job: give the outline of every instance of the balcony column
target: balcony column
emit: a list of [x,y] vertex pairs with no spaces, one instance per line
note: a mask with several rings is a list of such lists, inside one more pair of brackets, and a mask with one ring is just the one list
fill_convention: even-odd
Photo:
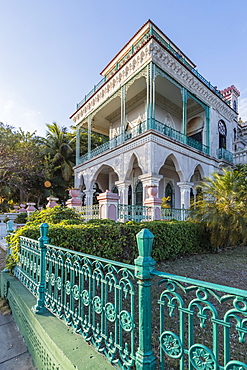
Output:
[[91,190],[85,190],[84,192],[86,196],[85,200],[85,204],[86,206],[90,206],[93,205],[93,197],[94,191],[93,189]]
[[92,158],[91,157],[91,135],[92,121],[92,117],[90,114],[88,117],[88,159]]
[[128,193],[129,185],[131,185],[131,181],[127,180],[123,181],[125,182],[120,181],[116,181],[115,184],[118,188],[120,198],[119,200],[119,204],[129,205],[128,204]]
[[183,208],[183,205],[185,209],[189,209],[190,207],[190,191],[194,184],[195,183],[187,182],[179,182],[176,184],[180,187],[181,203],[181,207],[179,208]]
[[206,154],[210,154],[210,109],[207,105],[205,109],[206,113],[206,145],[208,148],[208,153]]
[[121,129],[120,127],[121,142],[125,141],[124,140],[124,135],[126,119],[126,87],[124,84],[121,88]]
[[79,125],[76,129],[76,165],[80,164],[79,163],[80,153],[80,127]]
[[183,86],[181,90],[182,96],[182,132],[185,136],[187,133],[187,102],[188,98],[187,91]]
[[147,125],[147,129],[151,128],[151,125],[152,121],[155,117],[155,66],[151,61],[148,67],[147,84],[147,104],[146,109]]

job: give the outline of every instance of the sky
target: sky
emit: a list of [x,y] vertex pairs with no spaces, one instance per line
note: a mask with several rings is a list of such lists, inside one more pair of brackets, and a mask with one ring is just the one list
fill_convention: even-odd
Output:
[[100,73],[108,63],[149,18],[197,65],[199,72],[209,81],[220,89],[235,85],[241,94],[239,101],[239,115],[243,121],[247,121],[247,1],[241,0],[124,0],[0,0],[0,122],[31,132],[35,132],[41,136],[45,136],[47,123],[57,122],[61,126],[70,127],[73,123],[69,118],[76,109],[76,105],[102,78]]

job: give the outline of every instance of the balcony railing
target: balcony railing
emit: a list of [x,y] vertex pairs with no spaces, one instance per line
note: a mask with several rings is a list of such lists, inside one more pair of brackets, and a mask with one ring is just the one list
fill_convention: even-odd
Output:
[[149,30],[143,35],[141,39],[131,46],[124,56],[120,59],[102,80],[92,88],[92,90],[87,94],[85,96],[77,105],[77,109],[79,109],[101,86],[119,70],[125,62],[127,62],[136,51],[141,48],[142,45],[151,37],[153,37],[165,46],[166,50],[167,49],[187,67],[191,70],[192,73],[199,78],[202,82],[208,86],[208,88],[218,95],[218,96],[228,104],[229,104],[229,101],[225,100],[221,92],[200,74],[197,70],[193,68],[183,56],[179,54],[179,52],[171,46],[171,44],[166,41],[161,35],[154,30],[152,26],[150,26]]
[[232,153],[227,150],[223,148],[221,148],[217,150],[217,158],[219,159],[223,159],[231,163],[233,163],[233,153]]
[[186,144],[204,153],[209,154],[209,147],[187,136],[167,125],[156,120],[145,120],[131,129],[120,135],[114,138],[94,149],[90,152],[83,155],[79,157],[77,164],[83,163],[87,160],[96,156],[112,148],[116,147],[122,143],[133,138],[146,131],[152,129],[161,133],[181,143]]

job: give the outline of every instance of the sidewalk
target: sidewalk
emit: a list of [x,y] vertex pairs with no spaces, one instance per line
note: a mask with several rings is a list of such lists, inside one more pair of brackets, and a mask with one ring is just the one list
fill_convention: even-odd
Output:
[[37,368],[33,366],[31,357],[28,351],[24,341],[16,325],[12,315],[2,315],[0,312],[0,370],[32,370]]

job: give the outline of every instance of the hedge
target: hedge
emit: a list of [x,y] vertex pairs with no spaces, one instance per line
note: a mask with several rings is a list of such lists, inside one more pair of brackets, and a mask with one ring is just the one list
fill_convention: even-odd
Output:
[[[138,251],[136,239],[136,235],[142,228],[147,228],[155,235],[153,246],[152,257],[158,262],[165,260],[172,259],[182,255],[212,251],[213,249],[210,243],[210,234],[203,224],[192,222],[181,222],[177,221],[171,222],[157,221],[137,223],[133,222],[122,223],[106,222],[90,222],[79,225],[71,225],[63,221],[61,223],[49,225],[49,234],[50,244],[105,258],[132,264],[138,255]],[[14,262],[18,261],[19,239],[20,235],[34,239],[38,239],[39,235],[39,226],[29,223],[20,229],[13,235],[9,236],[9,240],[12,245]]]

